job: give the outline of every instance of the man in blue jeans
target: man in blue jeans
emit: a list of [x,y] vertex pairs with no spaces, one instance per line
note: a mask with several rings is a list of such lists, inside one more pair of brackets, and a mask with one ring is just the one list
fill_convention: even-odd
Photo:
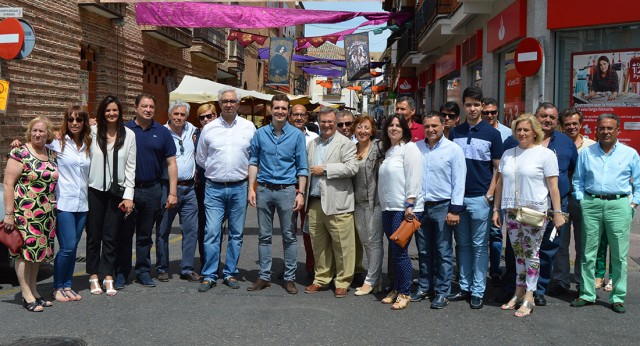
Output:
[[494,128],[481,118],[482,104],[482,90],[477,87],[468,87],[463,93],[463,107],[467,115],[465,122],[451,130],[450,139],[460,146],[465,154],[467,171],[464,200],[466,211],[460,214],[460,222],[454,230],[454,235],[457,243],[458,265],[460,276],[460,291],[450,296],[448,300],[465,300],[470,299],[470,308],[480,310],[483,306],[483,300],[486,283],[488,260],[489,225],[488,220],[492,204],[496,178],[495,167],[498,167],[503,151],[503,145],[499,131]]
[[411,295],[411,301],[421,301],[427,297],[430,290],[434,290],[436,294],[431,306],[432,309],[444,309],[448,303],[448,297],[450,293],[453,270],[452,236],[453,228],[459,224],[460,214],[465,210],[463,205],[466,174],[465,156],[461,148],[457,145],[444,137],[445,119],[439,112],[431,112],[424,116],[422,123],[424,127],[426,140],[416,143],[422,155],[423,171],[423,193],[425,204],[421,220],[421,227],[415,234],[419,257],[419,289]]
[[203,280],[197,291],[206,292],[216,285],[221,252],[221,242],[222,224],[225,214],[228,218],[228,244],[223,272],[224,284],[233,289],[239,289],[239,283],[235,276],[239,273],[237,266],[242,245],[247,204],[248,174],[251,141],[256,131],[254,124],[238,115],[239,99],[237,92],[232,87],[219,90],[218,100],[221,110],[220,116],[202,129],[196,155],[196,163],[205,169],[205,195],[206,221],[204,241],[205,263],[202,272]]
[[[557,156],[559,172],[558,183],[561,199],[561,210],[566,213],[568,206],[568,197],[570,189],[570,175],[573,171],[576,164],[578,155],[576,147],[572,140],[565,134],[556,130],[559,115],[557,107],[552,102],[543,102],[536,109],[535,116],[540,123],[544,134],[544,138],[541,144],[554,152]],[[554,223],[548,223],[539,251],[540,265],[540,274],[537,285],[537,289],[534,293],[534,302],[536,306],[543,306],[547,304],[545,295],[553,274],[553,267],[554,257],[558,253],[566,226],[554,231]],[[515,282],[516,278],[514,253],[508,238],[505,253],[506,271],[502,279],[503,286],[501,292],[495,300],[505,304],[515,292]],[[519,143],[511,136],[505,142],[505,150],[515,147]]]
[[[166,210],[158,215],[156,242],[157,277],[160,282],[169,282],[169,237],[176,214],[180,214],[180,225],[182,233],[182,254],[180,279],[199,282],[200,276],[194,272],[194,260],[197,241],[198,219],[198,206],[195,191],[195,145],[193,140],[196,128],[187,121],[190,109],[189,103],[181,101],[173,101],[169,107],[169,122],[164,126],[169,129],[176,147],[176,159],[178,172],[177,193],[178,202],[176,208]],[[165,170],[161,181],[162,191],[162,202],[167,200],[169,189],[168,174]]]
[[[282,236],[285,268],[284,277],[285,283],[284,288],[290,294],[299,293],[294,283],[297,266],[297,241],[292,221],[294,211],[300,211],[304,205],[304,194],[308,172],[305,137],[303,133],[288,123],[289,107],[289,99],[285,94],[274,95],[271,102],[272,122],[257,131],[251,143],[251,155],[249,163],[249,183],[251,187],[257,182],[257,191],[250,189],[248,193],[248,201],[250,205],[257,208],[258,225],[259,229],[258,248],[260,272],[258,278],[247,291],[258,291],[271,286],[272,244],[274,214],[277,210]],[[300,185],[296,191],[296,184]]]

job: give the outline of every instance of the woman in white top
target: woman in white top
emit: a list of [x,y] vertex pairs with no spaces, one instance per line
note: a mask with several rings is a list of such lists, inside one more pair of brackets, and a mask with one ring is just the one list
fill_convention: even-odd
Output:
[[[383,129],[382,140],[385,153],[385,158],[379,169],[378,186],[378,194],[382,211],[384,233],[389,237],[400,225],[404,219],[411,220],[415,218],[420,219],[424,208],[422,192],[422,169],[421,154],[415,143],[411,142],[412,134],[403,116],[395,115],[388,119]],[[387,297],[381,301],[385,304],[394,303],[391,308],[395,310],[402,310],[410,303],[410,287],[412,279],[412,266],[407,250],[408,244],[404,249],[390,240],[390,248],[394,271],[394,281],[392,285],[392,290]]]
[[534,295],[537,285],[540,263],[538,255],[547,221],[541,227],[525,224],[516,220],[516,208],[525,207],[546,213],[548,209],[548,196],[550,196],[554,212],[553,222],[558,229],[565,223],[561,210],[561,202],[558,186],[558,163],[554,152],[539,144],[544,137],[540,124],[532,114],[523,114],[512,123],[512,131],[520,145],[505,151],[500,162],[495,194],[495,205],[492,219],[495,226],[500,227],[500,215],[501,207],[505,212],[505,220],[509,237],[515,253],[517,274],[515,296],[500,308],[506,310],[518,309],[513,315],[517,317],[526,317],[532,312]]
[[[87,223],[87,245],[86,249],[87,259],[86,270],[90,277],[90,290],[92,294],[103,294],[102,290],[98,280],[98,274],[104,277],[103,286],[109,296],[116,295],[113,279],[116,254],[116,237],[125,217],[133,211],[133,199],[135,183],[136,153],[135,133],[124,126],[122,103],[116,96],[107,96],[99,105],[96,113],[97,117],[97,126],[91,127],[92,143],[90,148],[91,158],[91,163],[89,175],[89,189],[88,193],[89,211]],[[114,150],[117,151],[117,165],[114,165]]]
[[54,288],[53,297],[56,301],[63,302],[80,300],[82,297],[72,290],[71,286],[75,264],[77,247],[86,223],[88,207],[87,195],[90,160],[89,151],[92,141],[90,133],[89,116],[87,111],[81,106],[72,106],[64,114],[61,129],[61,139],[54,140],[49,146],[57,155],[59,177],[55,192],[57,200],[57,237],[60,248],[54,260]]

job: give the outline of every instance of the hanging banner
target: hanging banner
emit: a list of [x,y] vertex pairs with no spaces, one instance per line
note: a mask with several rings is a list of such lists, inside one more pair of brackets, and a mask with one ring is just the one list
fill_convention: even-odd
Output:
[[620,133],[618,138],[621,142],[635,148],[640,148],[640,49],[626,49],[622,50],[572,53],[572,64],[571,93],[570,104],[580,110],[584,114],[583,129],[583,134],[595,140],[596,136],[597,117],[604,113],[612,113],[620,117]]
[[371,79],[370,70],[369,40],[368,33],[360,33],[351,35],[345,36],[344,44],[347,69],[347,80],[351,81],[367,79]]
[[266,36],[258,35],[235,30],[230,30],[227,39],[231,41],[238,40],[239,44],[244,48],[250,45],[251,43],[256,42],[261,46],[263,45],[268,37]]
[[280,86],[289,86],[289,72],[294,43],[294,39],[290,38],[278,38],[272,37],[270,40],[270,52],[269,59],[268,80],[266,84]]

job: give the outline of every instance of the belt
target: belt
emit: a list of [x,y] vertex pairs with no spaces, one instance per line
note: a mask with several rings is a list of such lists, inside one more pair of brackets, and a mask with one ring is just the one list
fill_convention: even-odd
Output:
[[627,197],[630,194],[602,194],[600,195],[596,194],[592,194],[588,192],[586,192],[586,194],[592,197],[604,200],[617,200],[621,198]]
[[319,196],[309,196],[309,201],[315,200],[320,201],[321,199],[321,197]]
[[246,182],[248,180],[246,179],[241,180],[237,181],[223,182],[217,182],[207,178],[210,182],[221,185],[223,185],[226,187],[231,187],[240,185]]
[[586,80],[586,78],[579,78],[576,80]]
[[446,203],[448,203],[451,201],[448,199],[444,200],[438,201],[425,201],[424,205],[426,206],[424,207],[430,207]]
[[136,188],[149,188],[154,186],[158,184],[160,182],[158,181],[154,181],[156,182],[151,182],[145,183],[139,182],[141,183],[136,182],[135,187]]
[[258,185],[272,190],[282,190],[292,186],[295,186],[295,184],[280,184],[262,183],[258,183]]
[[187,180],[177,181],[177,185],[182,186],[190,186],[195,182],[194,179],[189,179],[191,180]]

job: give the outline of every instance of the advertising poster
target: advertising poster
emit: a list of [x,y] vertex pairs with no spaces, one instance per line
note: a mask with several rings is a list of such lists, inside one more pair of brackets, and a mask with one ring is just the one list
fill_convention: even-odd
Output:
[[347,77],[348,81],[371,79],[370,70],[369,39],[368,33],[361,33],[359,34],[346,35],[344,39],[345,54],[347,67]]
[[282,38],[270,37],[270,52],[269,59],[268,80],[266,84],[270,85],[285,86],[289,86],[289,73],[294,44],[294,39],[290,38]]
[[583,134],[596,140],[597,117],[603,113],[612,113],[621,118],[620,133],[618,138],[621,142],[638,150],[640,146],[640,48],[609,51],[573,53],[572,58],[571,99],[570,104],[584,113]]
[[513,120],[514,120],[521,114],[525,112],[524,98],[523,96],[525,88],[524,84],[526,79],[516,70],[514,62],[514,52],[510,52],[506,54],[505,63],[505,85],[504,114],[504,118],[502,122],[505,126],[510,127]]

